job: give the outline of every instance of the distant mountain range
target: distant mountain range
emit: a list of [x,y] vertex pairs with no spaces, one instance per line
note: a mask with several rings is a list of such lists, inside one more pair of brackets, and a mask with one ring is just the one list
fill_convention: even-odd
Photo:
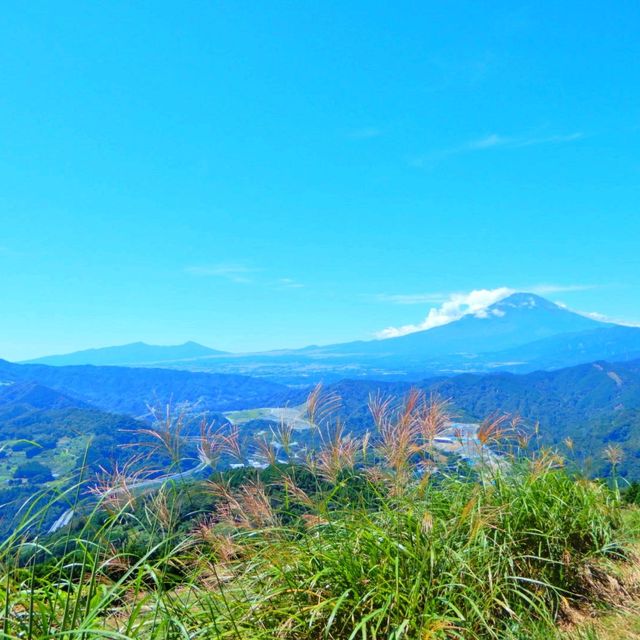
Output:
[[[292,406],[303,403],[312,385],[321,380],[344,396],[344,417],[356,431],[367,423],[367,395],[378,390],[402,396],[413,384],[452,400],[464,418],[479,419],[494,411],[516,412],[543,425],[545,442],[557,444],[570,435],[586,455],[593,455],[595,472],[607,472],[599,452],[607,442],[620,442],[626,449],[625,473],[640,465],[640,328],[604,323],[567,310],[533,294],[514,294],[477,314],[470,314],[447,325],[394,338],[253,354],[228,354],[193,343],[170,347],[148,345],[141,343],[42,358],[39,363],[15,364],[0,360],[0,439],[46,435],[48,423],[57,435],[71,425],[76,432],[105,432],[104,425],[117,424],[122,415],[145,419],[151,406],[189,406],[192,411],[213,414],[254,408]],[[105,450],[115,451],[111,443]]]
[[161,347],[140,343],[41,358],[31,362],[59,366],[87,364],[170,368],[256,376],[287,384],[305,384],[320,381],[331,382],[346,378],[387,379],[418,379],[430,376],[472,372],[506,371],[521,373],[542,369],[549,370],[597,360],[624,361],[640,357],[640,328],[602,322],[571,311],[534,294],[516,293],[482,310],[445,325],[392,338],[249,354],[224,353],[192,342],[183,345]]
[[426,330],[414,332],[404,336],[372,341],[341,344],[323,348],[322,352],[339,354],[354,353],[379,357],[407,358],[413,361],[426,357],[432,358],[459,354],[473,356],[479,354],[497,352],[556,335],[592,330],[606,325],[593,319],[574,313],[536,295],[519,293],[493,304],[481,312],[464,316],[458,320],[445,325]]
[[46,356],[27,361],[32,364],[44,364],[57,366],[72,365],[96,365],[101,366],[112,365],[116,366],[157,365],[167,362],[194,359],[225,354],[225,352],[212,349],[192,341],[180,345],[170,346],[150,345],[143,342],[137,342],[125,345],[91,349],[66,354]]
[[[300,407],[318,379],[342,397],[341,415],[350,431],[359,434],[372,426],[367,404],[371,393],[382,393],[400,399],[412,386],[450,400],[459,419],[477,421],[497,411],[521,415],[530,429],[536,420],[541,426],[540,443],[566,449],[565,438],[573,439],[573,457],[591,474],[606,475],[610,470],[602,454],[607,443],[619,444],[625,453],[619,471],[630,478],[640,478],[640,328],[604,323],[572,312],[532,294],[515,294],[480,312],[440,327],[395,338],[255,354],[227,354],[192,342],[176,346],[156,346],[139,343],[43,358],[36,363],[15,364],[0,359],[0,536],[20,504],[37,490],[77,471],[84,458],[92,471],[133,460],[142,447],[134,447],[150,418],[150,408],[184,408],[194,418],[204,413],[219,424],[227,423],[223,412],[240,411],[248,416],[241,425],[242,445],[250,448],[251,435],[277,426],[268,417],[280,415],[269,407]],[[161,469],[169,461],[154,453],[154,468]],[[184,463],[191,466],[197,455],[194,449]],[[50,514],[57,518],[63,506],[58,504]],[[299,431],[296,439],[304,443],[308,434]]]
[[[462,420],[479,421],[497,412],[522,416],[530,433],[534,424],[539,421],[541,443],[554,446],[578,459],[591,474],[606,474],[610,470],[602,452],[607,444],[619,444],[625,452],[621,468],[623,473],[640,479],[640,360],[612,363],[601,361],[550,371],[538,371],[521,375],[508,373],[470,374],[427,379],[419,382],[388,382],[357,380],[345,380],[329,385],[326,390],[343,398],[345,423],[357,430],[372,427],[367,405],[370,394],[381,394],[394,398],[403,397],[413,386],[450,401],[455,415]],[[574,451],[570,452],[565,444],[567,438],[573,439]]]
[[[125,415],[119,415],[98,409],[79,399],[32,381],[17,381],[9,384],[6,378],[0,386],[0,540],[12,531],[14,517],[41,490],[54,485],[61,491],[81,478],[81,467],[85,467],[82,475],[93,484],[95,475],[116,468],[128,468],[133,472],[136,466],[152,470],[170,468],[171,460],[165,452],[139,446],[144,437],[139,430],[148,428],[149,424]],[[41,524],[45,530],[68,508],[68,500],[48,498],[50,505]],[[197,456],[193,446],[184,453],[189,457],[184,466],[192,466]],[[143,462],[138,458],[142,454],[146,457]]]
[[210,373],[147,367],[143,368],[87,365],[56,366],[29,364],[16,364],[0,360],[0,384],[4,383],[5,393],[11,393],[11,386],[6,383],[36,383],[41,387],[48,388],[60,394],[65,394],[94,407],[105,411],[140,416],[148,415],[150,406],[161,410],[167,405],[179,407],[187,403],[196,411],[225,411],[256,406],[278,405],[284,402],[290,390],[286,386],[267,380],[238,375]]
[[[222,421],[220,412],[268,407],[296,406],[304,403],[311,387],[290,387],[262,379],[233,375],[145,368],[78,366],[56,367],[41,365],[19,365],[0,361],[0,442],[20,438],[42,442],[70,435],[76,438],[99,433],[101,437],[98,457],[101,461],[118,455],[117,444],[127,441],[127,433],[120,431],[134,419],[148,414],[148,404],[161,407],[170,402],[176,407],[188,404],[195,413],[206,412]],[[612,363],[602,361],[551,371],[539,371],[521,375],[508,373],[472,374],[433,377],[417,381],[344,380],[328,385],[327,390],[342,396],[342,416],[349,429],[357,433],[372,426],[367,404],[370,394],[382,393],[400,399],[412,386],[450,400],[458,417],[464,420],[480,420],[496,411],[522,415],[530,428],[536,420],[541,424],[542,442],[563,447],[564,438],[571,437],[581,459],[592,458],[589,467],[594,473],[608,473],[602,450],[609,443],[619,443],[626,452],[621,472],[640,478],[640,360]],[[269,424],[247,424],[242,430],[269,429]],[[3,474],[0,460],[0,481]]]

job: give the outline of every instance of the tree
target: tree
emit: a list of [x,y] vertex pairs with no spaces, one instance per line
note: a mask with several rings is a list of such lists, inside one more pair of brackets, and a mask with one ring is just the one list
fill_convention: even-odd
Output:
[[54,479],[50,469],[38,461],[31,460],[19,465],[14,474],[14,478],[19,479],[25,479],[34,484],[40,484],[52,481]]

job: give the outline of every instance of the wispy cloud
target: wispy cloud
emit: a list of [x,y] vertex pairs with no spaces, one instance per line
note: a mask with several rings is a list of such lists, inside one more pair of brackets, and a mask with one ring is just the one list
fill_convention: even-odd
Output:
[[255,274],[258,270],[239,264],[218,264],[220,265],[200,266],[191,266],[186,268],[185,272],[191,275],[201,277],[216,277],[223,278],[232,282],[242,284],[247,284],[252,282],[252,274]]
[[384,293],[375,295],[374,299],[379,302],[401,305],[411,305],[431,303],[439,303],[447,299],[447,294],[435,293],[396,294],[386,294]]
[[[598,312],[591,312],[575,311],[574,312],[597,321],[601,322],[610,323],[623,326],[630,327],[640,327],[640,323],[621,319],[612,317]],[[565,305],[558,303],[560,307],[561,306],[566,307]]]
[[382,131],[378,128],[374,127],[362,127],[364,128],[355,129],[349,132],[348,137],[355,140],[362,140],[376,138],[382,135]]
[[434,151],[426,154],[410,158],[409,165],[419,168],[425,168],[433,165],[440,161],[450,157],[472,153],[501,149],[508,150],[543,145],[565,144],[578,141],[584,138],[584,132],[572,132],[565,134],[550,134],[544,135],[538,134],[504,135],[496,133],[491,133],[481,137],[472,139],[459,145]]
[[236,284],[251,285],[276,290],[290,290],[304,288],[303,284],[291,278],[287,277],[272,279],[260,269],[241,264],[226,264],[190,266],[184,269],[185,273],[197,277],[203,277],[220,278]]
[[459,319],[466,315],[473,314],[481,314],[491,305],[513,293],[512,289],[504,287],[493,289],[480,289],[465,293],[453,293],[438,307],[432,307],[422,322],[415,324],[410,324],[397,327],[389,327],[377,333],[375,337],[382,338],[398,337],[444,325]]
[[578,292],[592,290],[599,287],[596,285],[564,285],[542,284],[532,286],[519,289],[519,290],[543,296],[557,293],[574,292]]
[[432,93],[440,93],[457,87],[472,88],[482,84],[486,79],[500,70],[504,66],[504,61],[492,51],[488,50],[474,52],[467,56],[461,55],[460,51],[442,51],[433,52],[427,59],[433,73],[433,78],[426,90]]
[[304,285],[290,278],[280,278],[274,283],[278,288],[285,289],[297,289],[304,288]]
[[[427,293],[414,293],[392,294],[383,293],[377,294],[372,298],[377,302],[404,305],[437,304],[446,302],[451,297],[452,293],[445,293],[429,292]],[[543,296],[557,293],[585,291],[595,288],[595,285],[567,285],[545,284],[537,284],[537,285],[521,287],[516,289],[510,289],[510,291],[523,291],[532,293]]]
[[501,147],[512,148],[517,148],[548,144],[555,144],[571,142],[584,138],[584,134],[580,132],[575,132],[570,134],[558,135],[536,136],[505,136],[494,133],[478,139],[472,140],[460,147],[455,148],[448,151],[453,152],[476,151]]
[[7,256],[14,257],[22,255],[20,252],[5,245],[0,245],[0,256]]

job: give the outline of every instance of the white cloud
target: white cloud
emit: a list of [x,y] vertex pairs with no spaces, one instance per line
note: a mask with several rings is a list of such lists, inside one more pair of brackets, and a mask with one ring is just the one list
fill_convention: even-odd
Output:
[[479,139],[473,140],[455,150],[458,152],[481,150],[502,147],[516,148],[546,144],[554,144],[570,142],[578,140],[583,137],[583,133],[578,132],[567,134],[560,134],[544,136],[505,136],[497,134],[491,134]]
[[362,140],[375,138],[381,136],[383,132],[379,129],[374,127],[366,127],[358,129],[352,130],[349,134],[349,138]]
[[401,336],[416,332],[425,330],[444,325],[459,319],[466,315],[472,314],[484,318],[488,317],[487,307],[512,294],[515,290],[505,287],[493,289],[480,289],[465,293],[453,293],[438,307],[431,308],[422,323],[387,328],[377,333],[377,337],[382,339]]
[[473,140],[462,146],[452,149],[453,151],[460,152],[466,150],[479,150],[502,146],[508,143],[509,139],[497,134],[491,134],[483,138]]
[[[374,296],[375,301],[400,305],[414,305],[431,303],[433,304],[444,303],[449,299],[451,294],[447,294],[433,292],[429,293],[392,294],[382,293]],[[543,296],[558,293],[586,291],[597,287],[594,285],[568,285],[538,284],[538,285],[522,287],[514,290],[527,292]]]
[[304,285],[290,278],[281,278],[276,281],[276,285],[280,288],[289,289],[296,289],[303,288]]
[[577,292],[590,290],[596,288],[596,285],[564,285],[542,284],[541,284],[530,287],[526,287],[520,290],[543,296],[556,293],[573,292]]
[[202,277],[218,277],[223,278],[235,283],[246,284],[252,282],[250,275],[258,270],[243,265],[235,264],[219,264],[221,265],[203,266],[196,266],[188,267],[184,270],[191,275]]
[[446,300],[448,296],[444,294],[436,293],[419,293],[415,294],[377,294],[374,299],[379,302],[384,302],[401,305],[409,305],[431,303],[439,303]]
[[189,266],[183,270],[190,275],[198,277],[206,277],[221,278],[237,284],[249,284],[266,288],[283,290],[292,289],[299,289],[304,287],[304,285],[291,278],[286,277],[275,279],[270,279],[264,274],[262,269],[254,268],[241,264],[226,264],[199,266]]
[[602,322],[615,322],[604,314],[597,312],[578,312],[583,316]]
[[640,324],[635,322],[617,319],[601,313],[597,312],[588,312],[576,311],[574,312],[584,316],[600,322],[609,323],[629,327],[640,327]]
[[419,168],[428,168],[449,157],[465,154],[496,149],[515,149],[541,145],[560,144],[574,142],[584,138],[584,134],[579,131],[566,134],[551,134],[547,135],[527,134],[508,136],[496,133],[491,133],[482,137],[470,140],[459,145],[434,151],[421,156],[414,157],[409,159],[409,165]]

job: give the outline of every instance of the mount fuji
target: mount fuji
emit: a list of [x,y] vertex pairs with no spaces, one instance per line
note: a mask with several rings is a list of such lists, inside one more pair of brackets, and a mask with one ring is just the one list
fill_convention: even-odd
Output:
[[504,371],[523,373],[540,369],[556,369],[597,360],[624,361],[640,358],[640,328],[623,326],[594,319],[568,309],[532,293],[515,293],[491,305],[444,325],[391,338],[255,353],[225,353],[190,343],[176,347],[153,347],[142,343],[41,358],[34,362],[52,365],[78,365],[83,364],[140,366],[240,374],[265,377],[278,382],[299,384],[320,381],[331,382],[342,378],[407,379],[470,372]]

